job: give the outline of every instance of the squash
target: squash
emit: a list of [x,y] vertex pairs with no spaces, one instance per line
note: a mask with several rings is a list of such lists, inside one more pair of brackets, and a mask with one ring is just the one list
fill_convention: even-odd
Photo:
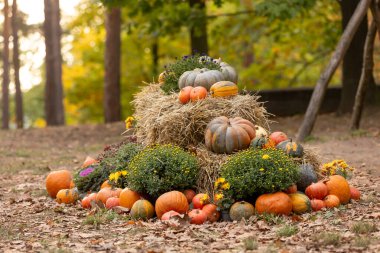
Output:
[[302,214],[307,212],[311,210],[311,203],[309,198],[304,194],[300,192],[297,193],[289,194],[290,200],[291,198],[293,208],[292,209],[294,213],[298,214]]
[[56,198],[57,193],[62,189],[70,189],[72,180],[72,175],[70,171],[66,170],[60,170],[56,171],[50,172],[45,181],[46,187],[48,193],[52,198]]
[[255,138],[255,126],[249,121],[239,117],[233,118],[229,118],[222,116],[214,119],[208,124],[206,129],[205,136],[205,143],[207,148],[213,152],[223,154],[221,153],[230,154],[236,151],[242,150],[248,148],[250,144],[251,140]]
[[358,200],[359,200],[361,195],[359,191],[359,190],[354,187],[350,186],[350,189],[351,199]]
[[206,204],[202,209],[202,210],[207,216],[207,220],[211,222],[215,222],[219,220],[220,216],[220,212],[217,209],[219,208],[214,204]]
[[308,164],[303,164],[299,166],[299,169],[300,175],[299,179],[296,184],[297,184],[297,186],[298,190],[303,191],[310,185],[318,181],[318,178],[316,173],[314,170],[312,165]]
[[97,193],[92,193],[82,199],[81,204],[83,208],[91,208],[91,201],[96,201],[96,197]]
[[256,125],[255,124],[256,137],[263,137],[268,138],[268,133],[263,127]]
[[210,202],[210,198],[209,198],[208,194],[198,193],[200,194],[195,195],[193,199],[192,200],[193,205],[194,209],[202,209],[204,205],[208,204]]
[[341,204],[347,204],[351,198],[351,194],[349,185],[346,179],[343,177],[339,175],[334,175],[329,177],[329,178],[325,183],[328,189],[328,194],[337,196],[339,199]]
[[87,156],[85,160],[81,166],[81,168],[85,168],[90,166],[98,162],[97,160],[89,156]]
[[253,205],[249,203],[244,201],[239,201],[241,202],[237,202],[232,205],[229,212],[230,218],[234,221],[239,221],[243,218],[247,220],[248,219],[255,214],[254,213],[255,210]]
[[109,187],[110,188],[113,186],[109,184],[109,180],[107,180],[103,182],[100,188],[101,189]]
[[326,185],[321,181],[320,181],[316,183],[313,183],[306,188],[305,193],[310,199],[317,199],[321,200],[325,198],[328,194],[328,189]]
[[225,97],[236,96],[238,93],[238,87],[235,83],[228,81],[219,81],[211,86],[210,91],[211,96],[214,97]]
[[298,185],[294,184],[288,187],[288,188],[283,191],[288,194],[297,193],[297,186]]
[[189,86],[182,88],[179,93],[179,99],[180,103],[185,104],[189,102],[190,100],[190,94],[193,89],[193,87],[192,86]]
[[339,207],[340,203],[340,201],[338,197],[334,195],[328,195],[324,198],[323,202],[324,201],[326,208],[330,208]]
[[151,219],[154,215],[155,211],[154,212],[154,207],[148,200],[144,200],[142,199],[137,201],[133,204],[133,205],[130,213],[132,218],[136,220],[142,219],[145,220]]
[[206,88],[206,90],[209,90],[214,83],[221,81],[225,80],[224,79],[223,73],[217,70],[210,70],[206,68],[201,68],[203,69],[196,68],[196,69],[189,71],[184,72],[180,77],[178,81],[178,87],[181,89],[187,86],[190,86],[195,87],[200,86]]
[[234,82],[232,83],[237,83],[238,79],[238,75],[235,69],[227,63],[225,62],[220,62],[221,69],[222,75],[223,73],[224,80]]
[[96,201],[100,201],[104,204],[106,204],[107,199],[113,197],[119,197],[120,195],[121,189],[117,188],[111,188],[107,187],[102,189],[97,193],[96,200]]
[[257,136],[251,141],[250,146],[252,148],[263,149],[266,145],[268,143],[268,139],[262,136]]
[[106,208],[108,209],[112,209],[112,208],[120,205],[120,199],[116,197],[110,197],[112,198],[108,198],[106,202]]
[[191,189],[186,189],[188,190],[184,190],[183,192],[186,197],[189,204],[191,203],[193,199],[196,195],[195,191]]
[[255,204],[256,211],[260,214],[265,213],[269,213],[281,215],[281,214],[285,215],[289,215],[291,212],[293,207],[292,202],[292,201],[289,196],[285,193],[281,192],[278,192],[274,193],[264,194],[258,197]]
[[182,192],[176,191],[171,191],[166,193],[165,193],[159,197],[156,201],[155,206],[155,210],[158,218],[162,219],[161,218],[163,214],[169,211],[175,211],[181,214],[186,213],[189,209],[189,205],[186,197]]
[[323,200],[317,199],[313,199],[309,202],[311,203],[311,207],[313,211],[317,211],[321,210],[321,209],[326,207],[325,202]]
[[199,209],[193,209],[188,213],[189,219],[190,217],[190,222],[191,224],[195,224],[200,225],[206,222],[207,220],[207,216],[205,212]]
[[166,220],[170,220],[172,216],[173,217],[178,216],[180,217],[180,214],[177,212],[173,211],[169,211],[165,213],[161,216],[161,220],[165,221]]
[[273,140],[275,144],[275,146],[282,142],[283,141],[288,140],[288,138],[286,134],[282,132],[278,131],[274,132],[269,135],[269,139]]
[[74,204],[79,198],[79,194],[77,189],[75,188],[71,189],[62,189],[57,193],[56,198],[56,202],[60,203],[69,204]]
[[201,100],[207,97],[207,92],[206,88],[202,87],[198,86],[200,87],[194,87],[190,92],[190,100],[193,102],[197,102],[195,101]]
[[119,197],[120,199],[120,206],[125,207],[129,209],[131,209],[134,203],[139,200],[141,199],[141,197],[137,192],[133,191],[128,188],[126,188],[122,190]]
[[304,150],[302,146],[296,142],[293,142],[291,138],[290,140],[286,140],[279,143],[276,147],[276,148],[281,150],[286,153],[286,155],[290,156],[291,157],[296,157],[301,158],[303,155]]

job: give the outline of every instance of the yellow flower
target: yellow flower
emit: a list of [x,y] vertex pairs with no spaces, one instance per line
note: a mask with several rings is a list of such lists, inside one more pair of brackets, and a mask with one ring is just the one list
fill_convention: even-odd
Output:
[[136,119],[132,116],[130,116],[126,118],[125,122],[126,126],[126,130],[127,129],[131,128],[135,120]]
[[261,171],[262,171],[266,170],[263,168],[258,169]]
[[217,193],[219,194],[215,194],[215,200],[217,200],[217,201],[222,199],[224,196],[222,193]]
[[270,156],[266,154],[265,153],[262,157],[262,159],[266,160],[270,158]]
[[118,173],[113,174],[116,175],[114,177],[114,181],[117,182],[120,176],[120,174]]
[[209,199],[209,198],[208,194],[204,194],[200,200],[201,205],[202,204],[208,201]]
[[230,189],[230,184],[227,182],[223,184],[221,188],[224,190]]
[[122,176],[126,176],[127,175],[127,171],[126,170],[122,170],[124,171],[121,171]]
[[115,179],[115,174],[113,173],[112,172],[109,176],[109,180],[112,181]]
[[217,182],[222,183],[226,182],[225,181],[225,178],[219,178],[218,177]]

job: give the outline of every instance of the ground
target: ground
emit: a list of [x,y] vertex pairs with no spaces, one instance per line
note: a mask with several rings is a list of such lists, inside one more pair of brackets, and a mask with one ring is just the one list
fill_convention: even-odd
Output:
[[[120,134],[125,126],[121,123],[106,125],[87,125],[75,127],[61,127],[42,129],[0,131],[0,252],[82,252],[86,251],[129,252],[237,252],[249,250],[256,252],[380,252],[380,202],[380,109],[372,108],[365,113],[362,129],[354,132],[348,132],[349,117],[337,117],[333,114],[320,116],[312,137],[307,140],[307,145],[315,148],[324,162],[341,157],[356,168],[351,184],[360,189],[362,193],[362,201],[354,202],[338,209],[284,218],[266,216],[239,223],[228,223],[222,222],[198,226],[194,225],[166,224],[159,222],[140,222],[133,224],[124,217],[112,212],[98,213],[90,215],[78,205],[74,206],[60,206],[47,196],[44,186],[44,180],[49,171],[64,168],[72,170],[78,167],[87,155],[96,156],[108,144],[120,142],[123,138]],[[293,137],[302,119],[301,115],[288,118],[273,118],[277,123],[272,123],[272,130],[283,130]]]

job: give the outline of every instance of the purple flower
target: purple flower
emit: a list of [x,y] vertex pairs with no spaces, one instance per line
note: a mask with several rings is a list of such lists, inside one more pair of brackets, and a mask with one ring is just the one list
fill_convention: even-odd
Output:
[[85,177],[87,176],[94,171],[94,168],[93,167],[89,167],[85,169],[80,172],[79,174],[81,177]]

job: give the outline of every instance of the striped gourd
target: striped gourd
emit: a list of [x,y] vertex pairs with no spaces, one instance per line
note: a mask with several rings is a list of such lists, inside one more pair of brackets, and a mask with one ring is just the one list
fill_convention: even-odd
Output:
[[223,97],[234,96],[238,94],[238,89],[237,85],[232,82],[228,81],[219,81],[211,86],[210,91],[212,97]]

